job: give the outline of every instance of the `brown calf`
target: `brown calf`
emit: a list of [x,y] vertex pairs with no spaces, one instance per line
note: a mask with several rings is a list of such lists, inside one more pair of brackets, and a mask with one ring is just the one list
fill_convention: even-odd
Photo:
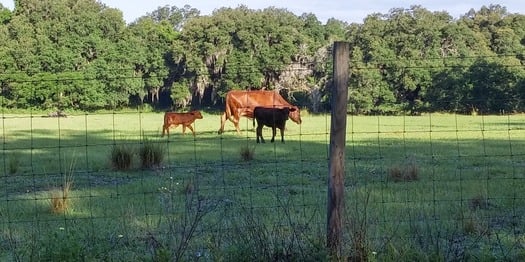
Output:
[[191,125],[197,119],[201,119],[203,118],[200,111],[192,111],[190,112],[183,113],[171,112],[166,112],[164,116],[164,122],[163,126],[162,137],[167,133],[169,137],[169,129],[171,126],[176,127],[181,124],[183,128],[183,133],[184,135],[187,127],[191,130],[195,137],[195,133]]

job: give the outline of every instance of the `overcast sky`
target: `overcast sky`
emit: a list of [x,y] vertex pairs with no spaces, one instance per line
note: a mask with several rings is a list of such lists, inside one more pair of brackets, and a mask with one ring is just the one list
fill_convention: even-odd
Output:
[[[117,8],[123,12],[123,16],[126,22],[131,23],[137,18],[162,6],[169,5],[181,8],[187,4],[201,11],[201,15],[210,15],[215,9],[223,7],[230,7],[234,8],[242,4],[246,5],[251,9],[262,9],[272,6],[279,8],[285,8],[298,16],[304,13],[314,13],[318,19],[324,23],[328,18],[334,18],[350,23],[354,22],[361,23],[366,16],[373,13],[388,13],[391,8],[408,8],[413,5],[419,5],[431,11],[446,11],[455,18],[466,13],[472,8],[479,10],[483,5],[488,6],[491,4],[499,4],[507,8],[510,13],[516,13],[525,14],[525,1],[521,0],[508,0],[498,1],[472,0],[465,1],[443,0],[426,0],[414,1],[392,0],[311,0],[307,1],[301,0],[262,0],[240,1],[224,0],[220,1],[216,0],[196,0],[192,1],[156,0],[98,0],[110,7]],[[13,9],[13,0],[0,0],[0,3],[6,7]]]

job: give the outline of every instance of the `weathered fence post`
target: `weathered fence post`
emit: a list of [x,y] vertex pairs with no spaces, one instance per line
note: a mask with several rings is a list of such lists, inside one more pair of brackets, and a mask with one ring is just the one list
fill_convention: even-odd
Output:
[[342,225],[344,206],[344,185],[345,163],[346,124],[349,70],[349,44],[345,42],[335,42],[333,46],[333,82],[331,98],[331,124],[329,154],[329,165],[327,217],[327,246],[333,256],[341,258]]

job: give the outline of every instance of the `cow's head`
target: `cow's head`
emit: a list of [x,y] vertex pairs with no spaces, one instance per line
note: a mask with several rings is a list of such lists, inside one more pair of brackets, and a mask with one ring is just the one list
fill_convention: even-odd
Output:
[[200,111],[192,111],[191,114],[197,119],[202,119],[203,117]]
[[301,124],[302,122],[300,115],[300,111],[298,107],[296,106],[294,106],[289,108],[289,116],[291,120],[298,124]]

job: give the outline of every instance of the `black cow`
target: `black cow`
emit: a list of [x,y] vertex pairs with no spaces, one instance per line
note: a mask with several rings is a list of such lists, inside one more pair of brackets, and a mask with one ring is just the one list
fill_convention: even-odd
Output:
[[286,120],[288,120],[289,113],[294,111],[297,109],[288,107],[280,108],[255,107],[253,113],[253,124],[255,127],[255,121],[257,121],[256,138],[257,143],[259,143],[259,136],[262,143],[265,143],[264,139],[262,136],[262,129],[265,125],[272,128],[272,137],[271,142],[273,142],[276,134],[276,128],[280,128],[281,138],[281,142],[284,143],[284,132],[285,128]]

